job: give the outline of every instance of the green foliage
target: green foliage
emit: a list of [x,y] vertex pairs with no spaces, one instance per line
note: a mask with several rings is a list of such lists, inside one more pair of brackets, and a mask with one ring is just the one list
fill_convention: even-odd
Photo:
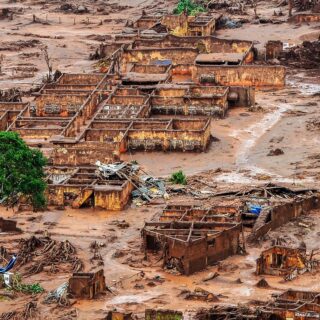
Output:
[[187,178],[185,174],[184,174],[182,170],[178,170],[180,171],[174,172],[171,176],[170,181],[176,184],[186,185],[187,183]]
[[23,284],[22,281],[21,276],[20,274],[16,274],[13,276],[12,289],[14,291],[21,292],[27,294],[38,294],[44,292],[44,290],[42,286],[38,283],[32,284]]
[[12,206],[16,204],[21,196],[26,198],[32,205],[35,210],[43,208],[46,203],[44,192],[46,188],[46,184],[44,180],[44,173],[43,168],[46,164],[46,159],[39,150],[29,148],[24,141],[20,138],[18,134],[14,132],[0,132],[0,202],[2,202],[8,206]]
[[176,7],[173,11],[174,14],[180,14],[184,12],[189,16],[193,16],[197,14],[202,12],[206,12],[206,10],[202,5],[198,4],[197,4],[192,0],[180,0]]

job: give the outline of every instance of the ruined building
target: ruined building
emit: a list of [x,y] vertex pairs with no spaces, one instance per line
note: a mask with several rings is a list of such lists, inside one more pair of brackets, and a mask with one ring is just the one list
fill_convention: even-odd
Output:
[[257,258],[256,272],[258,275],[263,274],[283,276],[285,280],[292,280],[300,274],[313,270],[319,266],[319,261],[312,259],[312,255],[309,257],[306,252],[306,248],[290,248],[285,246],[281,246],[277,245],[263,251],[258,259]]
[[149,16],[144,14],[130,25],[130,32],[115,34],[113,39],[101,45],[100,50],[104,72],[88,74],[62,74],[55,82],[44,85],[31,103],[0,103],[0,130],[16,131],[31,146],[40,148],[49,159],[48,177],[49,185],[49,203],[58,205],[69,204],[76,208],[89,205],[116,210],[122,210],[127,202],[133,186],[125,181],[98,181],[94,174],[96,160],[106,163],[118,161],[123,153],[130,151],[203,152],[208,148],[211,140],[211,117],[226,117],[229,108],[249,106],[255,104],[255,88],[264,87],[282,87],[285,82],[285,69],[280,66],[270,66],[253,64],[256,57],[256,49],[251,41],[217,39],[213,35],[220,16],[212,13],[189,17],[182,15]]

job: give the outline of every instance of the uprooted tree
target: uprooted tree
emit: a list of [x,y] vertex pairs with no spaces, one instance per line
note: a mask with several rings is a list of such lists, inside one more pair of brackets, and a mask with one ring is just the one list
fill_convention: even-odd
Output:
[[45,175],[43,169],[46,164],[46,159],[39,150],[29,148],[16,132],[0,132],[0,202],[8,207],[12,207],[19,203],[20,199],[23,199],[32,205],[34,210],[38,210],[46,206],[46,201],[44,193],[46,188],[46,183],[44,180]]

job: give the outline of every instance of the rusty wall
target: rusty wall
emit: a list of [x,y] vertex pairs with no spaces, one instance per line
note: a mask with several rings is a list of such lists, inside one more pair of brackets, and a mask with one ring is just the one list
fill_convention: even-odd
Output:
[[76,166],[81,165],[94,165],[97,160],[101,161],[103,163],[108,163],[117,160],[117,156],[113,153],[116,147],[113,143],[100,143],[99,140],[96,142],[92,141],[88,142],[80,142],[76,144],[66,144],[56,145],[52,153],[51,157],[54,165],[72,165]]
[[162,17],[160,22],[168,28],[166,29],[173,30],[179,28],[187,30],[188,23],[188,19],[187,15],[183,14],[177,15],[165,15]]
[[269,231],[277,228],[288,222],[292,219],[299,217],[301,215],[310,213],[311,210],[320,209],[320,196],[313,196],[306,199],[295,201],[277,206],[271,210],[271,221],[265,224],[254,232],[250,237],[252,239],[258,239]]
[[206,131],[202,132],[194,131],[189,131],[161,130],[129,130],[128,137],[128,148],[133,149],[152,150],[175,151],[173,150],[192,151],[202,151],[206,149],[207,145],[207,138]]
[[81,194],[81,190],[85,188],[86,187],[85,185],[79,186],[74,185],[74,186],[67,185],[60,184],[62,185],[49,185],[47,189],[47,196],[48,204],[51,205],[59,206],[63,206],[66,204],[71,204],[72,202],[67,203],[65,199],[65,193],[70,194],[74,194],[76,198],[77,197]]
[[97,85],[105,76],[105,74],[96,74],[92,73],[88,74],[84,73],[80,73],[78,74],[63,74],[59,79],[59,84],[85,84],[93,84]]
[[4,112],[0,111],[0,131],[5,131],[7,129],[8,121],[9,121],[8,112]]
[[201,76],[206,75],[210,75],[214,76],[216,84],[226,86],[244,86],[267,87],[283,87],[285,84],[285,78],[286,72],[284,67],[280,66],[260,66],[252,65],[230,66],[203,66],[199,65],[194,67],[194,81],[199,82]]
[[[71,113],[74,113],[78,111],[85,100],[87,96],[82,94],[76,95],[56,94],[52,94],[48,95],[44,94],[36,98],[34,102],[37,108],[36,112],[37,116],[67,116]],[[49,109],[49,106],[53,106]]]
[[[53,83],[55,84],[46,84],[42,89],[42,91],[49,90],[76,90],[93,91],[96,87],[96,85],[94,84],[59,84]],[[44,91],[43,93],[45,93]]]
[[134,20],[133,27],[134,28],[136,28],[142,30],[150,29],[152,27],[160,20],[160,17],[151,16],[143,15],[142,16],[135,21]]
[[229,99],[229,107],[247,107],[254,106],[255,104],[255,87],[249,86],[250,87],[246,86],[237,87],[239,86],[234,86],[229,88],[229,95],[231,96],[234,94],[236,94],[238,98],[236,101],[230,101]]
[[115,186],[111,185],[106,187],[102,186],[96,186],[94,189],[94,207],[101,208],[109,210],[113,210],[117,211],[119,210],[123,210],[127,204],[130,198],[132,192],[134,188],[131,182],[127,181],[123,181],[120,186]]
[[48,129],[50,128],[12,128],[11,130],[20,134],[23,138],[28,139],[42,139],[47,140],[53,136],[61,134],[62,128]]
[[21,111],[28,105],[27,103],[11,102],[0,102],[0,111]]
[[231,228],[223,230],[219,236],[215,238],[212,244],[208,244],[208,259],[207,261],[208,265],[212,265],[219,261],[224,259],[231,255],[237,254],[238,250],[240,233],[242,228],[241,224]]
[[182,61],[187,64],[193,63],[198,54],[198,49],[188,48],[177,48],[163,49],[159,49],[153,48],[155,49],[147,49],[127,50],[123,52],[121,59],[121,72],[125,73],[129,71],[128,64],[132,63],[149,64],[152,62],[160,60],[170,60],[174,64],[180,63]]
[[65,129],[64,128],[63,134],[67,137],[75,137],[80,133],[81,127],[81,126],[85,125],[87,120],[92,116],[100,102],[102,98],[98,93],[92,93],[84,102],[84,103],[77,114],[76,114]]
[[224,116],[228,105],[227,102],[227,95],[220,97],[204,98],[186,97],[158,97],[156,96],[152,97],[151,108],[153,114],[190,115],[222,116]]
[[166,72],[168,68],[167,66],[155,65],[149,65],[135,64],[131,70],[129,71],[132,72],[140,73],[153,74],[161,74],[166,73]]
[[215,26],[216,22],[215,19],[213,19],[206,24],[201,25],[203,24],[198,25],[194,24],[191,22],[189,22],[187,33],[187,36],[209,36],[213,34],[215,30]]
[[288,19],[289,22],[299,23],[303,23],[318,22],[320,21],[320,14],[314,13],[308,13],[304,14],[303,13],[299,14],[296,14]]
[[207,242],[204,238],[198,241],[193,241],[192,243],[170,240],[172,239],[168,239],[169,250],[168,257],[174,257],[180,259],[183,265],[183,274],[189,275],[193,273],[204,269],[207,265]]
[[133,48],[159,48],[182,47],[196,48],[205,53],[245,53],[251,50],[252,46],[252,42],[243,40],[233,40],[221,39],[214,37],[180,37],[169,34],[164,38],[160,40],[150,39],[138,39],[134,41]]

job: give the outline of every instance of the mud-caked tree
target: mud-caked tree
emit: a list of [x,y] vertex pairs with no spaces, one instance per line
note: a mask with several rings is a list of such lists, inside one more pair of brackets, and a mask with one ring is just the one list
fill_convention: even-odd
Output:
[[46,164],[46,159],[40,151],[35,149],[29,148],[16,132],[0,132],[0,202],[8,207],[12,207],[18,203],[20,199],[25,199],[33,206],[34,210],[37,210],[45,207],[46,203],[45,195],[44,194],[46,187],[44,168]]

